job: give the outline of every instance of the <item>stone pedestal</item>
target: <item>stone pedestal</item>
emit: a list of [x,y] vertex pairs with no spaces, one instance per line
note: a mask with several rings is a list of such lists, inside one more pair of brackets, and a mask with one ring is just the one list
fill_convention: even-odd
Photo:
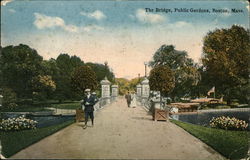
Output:
[[105,77],[105,79],[101,81],[102,92],[100,93],[102,93],[101,96],[102,97],[102,101],[106,101],[102,103],[109,104],[110,102],[110,84],[111,84],[107,79],[107,77]]
[[140,103],[141,102],[142,88],[141,84],[138,84],[136,87],[136,91],[137,99]]
[[139,83],[136,87],[137,91],[136,89],[137,93],[137,95],[139,98],[142,94],[142,85],[140,84]]
[[148,99],[150,91],[149,84],[149,80],[145,77],[143,81],[141,83],[141,90],[142,88],[141,92],[142,90],[141,94],[142,92],[141,96],[141,100],[142,104],[145,104]]
[[118,85],[112,85],[111,87],[112,89],[111,90],[112,92],[111,97],[112,101],[115,101],[118,95]]

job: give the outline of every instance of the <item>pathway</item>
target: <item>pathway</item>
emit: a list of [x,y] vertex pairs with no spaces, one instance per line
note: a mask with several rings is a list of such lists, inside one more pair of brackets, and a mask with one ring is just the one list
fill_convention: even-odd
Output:
[[151,117],[142,107],[128,108],[126,105],[125,99],[119,98],[117,101],[96,113],[95,126],[82,129],[83,123],[76,123],[32,145],[16,154],[12,158],[20,158],[24,159],[31,158],[87,158],[96,159],[100,158],[107,159],[216,159],[216,160],[224,158],[208,146],[179,127],[169,122],[152,121]]

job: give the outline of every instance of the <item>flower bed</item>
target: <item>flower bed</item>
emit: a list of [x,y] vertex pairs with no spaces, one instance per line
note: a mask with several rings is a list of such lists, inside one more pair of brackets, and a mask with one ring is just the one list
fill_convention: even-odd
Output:
[[2,121],[0,123],[0,130],[7,131],[16,131],[30,129],[35,129],[38,122],[30,119],[25,118],[24,116],[19,116],[21,117],[15,118],[2,119]]
[[242,120],[240,120],[236,118],[232,117],[233,118],[227,117],[222,116],[220,117],[214,118],[214,116],[210,122],[210,126],[214,128],[218,128],[228,130],[243,130],[247,129],[248,125],[248,123]]

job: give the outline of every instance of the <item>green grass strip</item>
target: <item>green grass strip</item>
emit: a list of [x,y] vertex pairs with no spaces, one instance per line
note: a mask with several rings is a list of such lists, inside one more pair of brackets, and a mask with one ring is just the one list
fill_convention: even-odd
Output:
[[170,121],[181,127],[185,130],[205,143],[210,146],[217,151],[227,158],[232,159],[239,159],[244,158],[247,156],[248,146],[249,148],[248,143],[249,131],[231,131],[219,129],[205,127],[182,122],[180,121],[172,120]]
[[75,121],[71,120],[60,124],[42,128],[38,128],[33,130],[28,130],[18,131],[6,132],[0,131],[0,137],[2,145],[2,154],[7,158],[13,155],[19,151],[31,145],[48,136],[73,123]]

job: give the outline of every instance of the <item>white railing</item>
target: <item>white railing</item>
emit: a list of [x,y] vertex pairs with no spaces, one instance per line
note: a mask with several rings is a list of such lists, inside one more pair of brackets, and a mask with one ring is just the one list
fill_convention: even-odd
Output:
[[[108,101],[108,98],[100,98],[96,104],[94,106],[94,110],[97,111],[103,108],[108,104],[112,103],[115,99],[116,98],[112,98],[111,100],[111,97]],[[53,110],[54,112],[54,114],[70,115],[72,115],[76,114],[76,110],[74,109],[63,109],[51,108],[47,108]],[[81,105],[79,101],[79,109]],[[108,103],[109,102],[111,103]]]

